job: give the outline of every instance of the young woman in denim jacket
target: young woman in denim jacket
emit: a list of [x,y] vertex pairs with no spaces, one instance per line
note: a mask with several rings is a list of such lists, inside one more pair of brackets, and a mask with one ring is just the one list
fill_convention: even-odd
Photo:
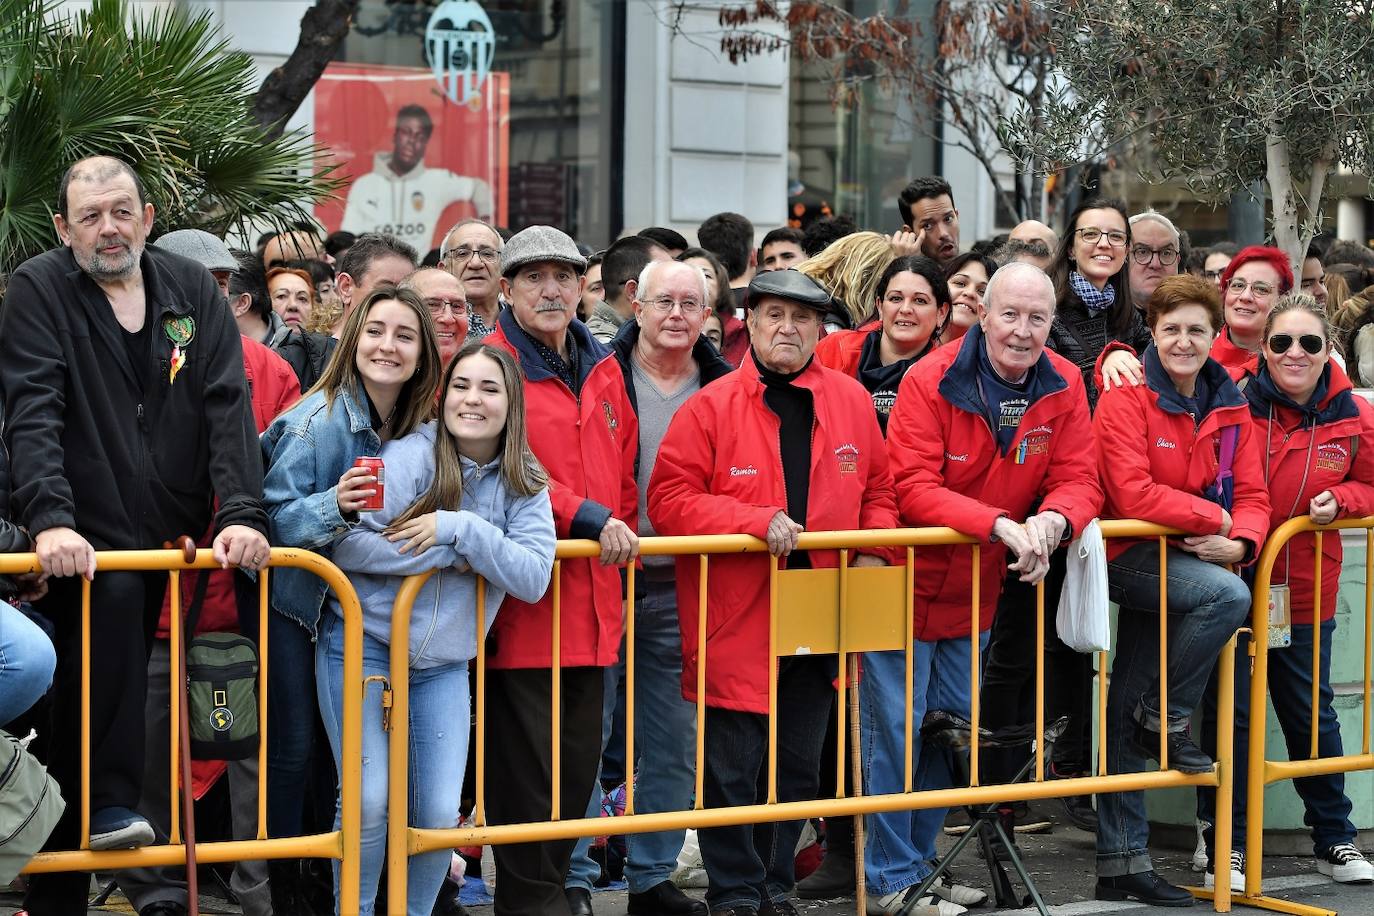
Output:
[[[409,673],[409,677],[410,823],[423,828],[451,828],[457,826],[471,715],[468,667],[477,647],[476,608],[478,575],[487,581],[484,624],[489,628],[506,593],[528,602],[537,601],[549,586],[556,538],[546,473],[528,447],[521,375],[508,352],[476,341],[465,344],[448,367],[438,423],[425,425],[410,435],[382,447],[387,473],[384,509],[370,514],[335,543],[333,559],[349,576],[364,608],[363,675],[392,677],[389,662],[393,604],[405,576],[435,570],[414,603],[409,630]],[[362,915],[372,914],[387,838],[388,735],[381,728],[380,690],[365,695],[363,717]],[[317,685],[331,746],[339,763],[343,697],[343,627],[337,601],[328,598],[316,655]],[[408,859],[408,916],[430,915],[452,856],[446,849]]]
[[[329,557],[333,541],[359,522],[358,508],[374,493],[375,477],[353,466],[356,457],[378,455],[384,442],[408,435],[431,417],[441,369],[432,318],[416,293],[382,283],[348,316],[335,353],[319,380],[296,405],[276,419],[262,437],[265,469],[264,502],[271,519],[273,545],[307,549]],[[327,589],[325,582],[307,571],[285,568],[273,571],[269,625],[268,830],[271,836],[298,836],[308,831],[303,808],[318,719],[313,697],[314,642]],[[301,909],[303,904],[290,898],[301,880],[291,859],[273,863],[273,898]],[[315,795],[329,799],[333,785]],[[311,819],[328,823],[326,811]],[[324,829],[324,823],[310,823],[309,829]]]

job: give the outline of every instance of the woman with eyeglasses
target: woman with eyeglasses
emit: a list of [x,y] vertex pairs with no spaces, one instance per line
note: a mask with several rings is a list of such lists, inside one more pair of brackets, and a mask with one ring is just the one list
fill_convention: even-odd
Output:
[[[1048,272],[1055,285],[1057,300],[1056,314],[1047,345],[1076,364],[1084,376],[1090,407],[1096,404],[1099,393],[1093,374],[1094,365],[1110,341],[1124,342],[1139,354],[1150,342],[1149,330],[1131,300],[1127,262],[1131,234],[1124,204],[1112,199],[1096,198],[1082,202],[1069,219],[1070,232],[1065,233]],[[1143,378],[1140,363],[1135,356],[1121,350],[1102,366],[1107,388],[1126,380],[1138,385]]]
[[[1318,524],[1374,514],[1374,407],[1353,392],[1351,382],[1332,359],[1334,332],[1327,314],[1310,295],[1292,294],[1280,298],[1266,318],[1258,366],[1243,382],[1256,438],[1266,445],[1264,475],[1271,499],[1271,530],[1294,517],[1307,517]],[[1320,597],[1315,590],[1316,539],[1313,533],[1298,534],[1275,559],[1272,584],[1287,588],[1291,614],[1291,647],[1269,653],[1268,689],[1291,759],[1306,759],[1310,751],[1313,641],[1320,626],[1318,757],[1334,757],[1344,753],[1330,679],[1330,658],[1343,553],[1339,532],[1323,536]],[[1303,801],[1318,871],[1342,883],[1374,882],[1374,868],[1354,846],[1356,833],[1342,773],[1296,779],[1294,786]],[[1236,767],[1230,882],[1233,891],[1243,891],[1245,863],[1243,847],[1246,824],[1245,786],[1248,736],[1249,666],[1237,664],[1234,762]],[[1199,818],[1214,824],[1215,791],[1199,789]],[[1215,730],[1215,692],[1208,691],[1208,733]],[[1207,888],[1214,885],[1209,831]]]
[[951,308],[949,290],[940,267],[936,262],[923,256],[902,256],[893,261],[881,274],[876,288],[875,305],[878,320],[857,330],[832,332],[820,340],[815,351],[817,362],[858,379],[870,393],[880,427],[885,433],[888,416],[895,402],[898,385],[909,368],[939,345],[941,331],[949,322]]
[[1271,246],[1248,246],[1240,251],[1227,266],[1221,279],[1225,323],[1212,350],[1212,357],[1236,376],[1243,371],[1253,372],[1257,368],[1267,318],[1279,296],[1288,294],[1294,286],[1294,276],[1286,254]]

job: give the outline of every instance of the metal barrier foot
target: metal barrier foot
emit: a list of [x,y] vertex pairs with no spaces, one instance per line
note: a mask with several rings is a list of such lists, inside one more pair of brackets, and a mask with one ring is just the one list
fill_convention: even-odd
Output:
[[[1262,895],[1250,897],[1232,893],[1230,900],[1232,904],[1301,916],[1340,916],[1336,911],[1320,907]],[[1214,891],[1190,886],[1185,888],[1196,898],[1210,901],[1214,899]]]

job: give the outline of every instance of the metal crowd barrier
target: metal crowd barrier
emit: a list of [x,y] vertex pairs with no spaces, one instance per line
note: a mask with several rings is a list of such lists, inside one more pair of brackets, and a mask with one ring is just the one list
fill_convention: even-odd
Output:
[[[625,815],[614,820],[616,834],[970,805],[1185,786],[1209,786],[1217,788],[1216,861],[1230,861],[1232,772],[1231,768],[1235,638],[1219,660],[1218,766],[1210,773],[1190,775],[1167,769],[1167,748],[1162,734],[1158,771],[1106,774],[1107,653],[1100,653],[1097,673],[1099,750],[1096,775],[1046,781],[1043,754],[1045,613],[1043,583],[1036,588],[1035,767],[1029,783],[979,785],[979,558],[984,545],[949,528],[802,533],[798,550],[840,550],[840,567],[833,569],[785,570],[769,556],[771,659],[767,803],[711,810],[703,807],[707,590],[711,555],[767,552],[766,542],[744,535],[643,538],[640,555],[699,556],[700,591],[697,638],[696,793],[691,811],[635,814],[633,778],[627,780]],[[842,677],[851,653],[902,649],[907,654],[906,713],[906,762],[902,794],[845,796],[843,772],[838,773],[836,798],[783,802],[776,799],[776,659],[797,654],[837,654]],[[912,792],[911,731],[914,561],[917,548],[972,544],[970,787]],[[476,803],[473,827],[418,829],[408,825],[408,645],[412,604],[428,575],[410,576],[399,591],[393,611],[390,684],[383,699],[391,702],[388,833],[388,912],[405,912],[407,856],[460,846],[528,842],[601,835],[608,829],[602,818],[560,819],[559,622],[560,564],[569,559],[599,557],[600,545],[593,541],[560,541],[553,572],[552,783],[549,821],[491,826],[485,818],[485,729],[476,728]],[[635,669],[634,566],[629,565],[625,635],[627,771],[633,774]],[[1102,521],[1104,538],[1158,538],[1162,547],[1173,531],[1143,521]],[[848,568],[849,552],[874,547],[906,548],[906,562],[900,566]],[[478,642],[474,704],[479,726],[484,716],[486,660],[482,640]],[[1160,707],[1167,708],[1167,613],[1160,613]],[[1213,902],[1217,913],[1230,910],[1229,881],[1219,881]],[[492,612],[479,586],[476,614],[478,634]],[[837,768],[846,762],[846,728],[836,728]],[[1161,549],[1161,607],[1166,607],[1167,558]]]
[[[326,581],[337,597],[344,614],[344,680],[358,688],[344,692],[342,738],[341,829],[318,835],[269,839],[267,835],[268,625],[268,569],[259,573],[259,723],[257,836],[253,840],[195,843],[196,860],[209,863],[282,858],[333,858],[341,861],[341,913],[358,913],[361,806],[362,621],[360,604],[350,581],[335,565],[311,552],[288,548],[272,548],[268,566],[306,569]],[[110,870],[186,864],[187,850],[181,839],[179,727],[182,625],[180,574],[187,569],[213,570],[218,568],[209,549],[200,549],[189,564],[181,550],[97,551],[95,575],[115,571],[168,571],[170,598],[171,709],[170,714],[170,843],[130,850],[90,851],[90,648],[91,582],[82,580],[80,828],[80,849],[39,853],[24,869],[24,873]],[[35,572],[40,570],[35,554],[0,554],[0,574]],[[62,787],[70,805],[71,786]]]
[[[1276,782],[1310,776],[1374,769],[1374,755],[1371,751],[1371,678],[1374,649],[1369,639],[1374,632],[1374,518],[1340,520],[1328,525],[1317,525],[1305,516],[1289,520],[1269,534],[1257,566],[1254,589],[1252,654],[1253,660],[1250,701],[1249,782],[1245,789],[1247,797],[1247,869],[1244,895],[1234,899],[1246,905],[1302,916],[1335,916],[1335,911],[1262,895],[1262,868],[1265,787]],[[1268,601],[1274,561],[1296,535],[1315,531],[1314,620],[1312,665],[1311,740],[1308,759],[1275,761],[1265,758],[1267,722],[1266,700],[1269,647]],[[1318,758],[1318,711],[1319,707],[1321,635],[1319,602],[1322,591],[1323,536],[1339,537],[1344,529],[1364,529],[1366,534],[1363,669],[1363,698],[1360,752],[1325,758]]]

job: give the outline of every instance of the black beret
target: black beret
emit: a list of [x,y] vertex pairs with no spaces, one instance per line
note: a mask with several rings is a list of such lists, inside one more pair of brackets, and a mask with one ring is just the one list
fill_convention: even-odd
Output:
[[824,312],[831,308],[832,296],[821,284],[793,268],[757,273],[746,291],[745,308],[752,308],[764,297],[773,296]]

